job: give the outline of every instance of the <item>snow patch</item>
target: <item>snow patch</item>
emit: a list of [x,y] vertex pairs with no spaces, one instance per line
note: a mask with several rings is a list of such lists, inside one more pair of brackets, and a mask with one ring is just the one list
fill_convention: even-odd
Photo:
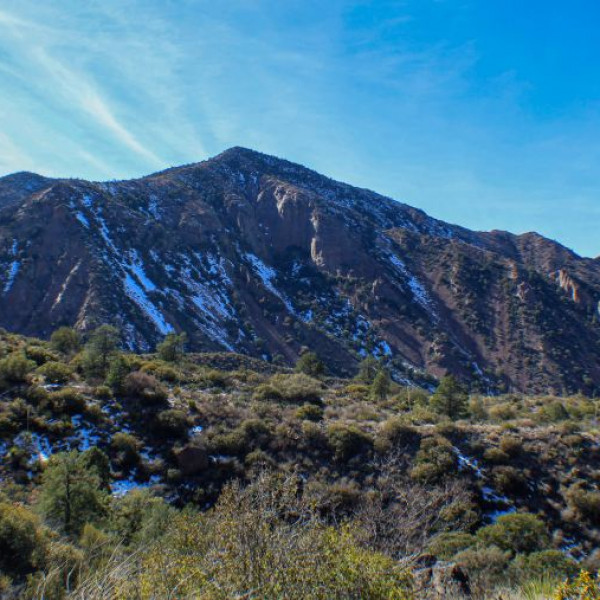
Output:
[[51,311],[61,302],[65,292],[72,278],[78,270],[82,262],[81,258],[77,263],[71,270],[68,275],[61,287],[60,291],[55,300],[52,306]]
[[19,271],[20,267],[20,261],[14,260],[10,265],[7,272],[7,279],[3,289],[4,294],[5,293],[9,292]]
[[126,272],[123,281],[124,288],[127,295],[144,313],[154,324],[158,331],[163,335],[173,332],[174,328],[167,322],[164,316],[161,312],[152,302],[147,296],[145,292],[129,273]]
[[90,225],[89,221],[81,211],[77,211],[75,215],[77,219],[86,229],[90,229]]
[[430,298],[423,284],[412,274],[410,272],[402,260],[390,252],[388,259],[395,268],[404,278],[417,303],[421,305],[437,321],[439,317],[434,309]]
[[273,268],[268,266],[256,256],[250,253],[245,254],[246,259],[250,262],[255,272],[260,278],[264,287],[274,295],[280,299],[290,313],[295,314],[295,311],[290,301],[274,286],[273,282],[276,278],[276,272]]
[[131,250],[129,253],[131,257],[131,261],[125,267],[133,273],[146,292],[154,291],[158,288],[145,274],[143,262],[136,250]]

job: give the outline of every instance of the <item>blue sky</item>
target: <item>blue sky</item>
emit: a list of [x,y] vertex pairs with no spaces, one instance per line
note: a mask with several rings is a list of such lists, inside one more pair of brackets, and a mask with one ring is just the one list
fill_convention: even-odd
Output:
[[46,175],[105,179],[134,177],[174,165],[202,160],[236,144],[295,160],[335,178],[372,189],[421,208],[436,217],[476,229],[536,230],[590,257],[600,254],[600,101],[600,4],[595,0],[519,0],[327,0],[52,0],[2,0],[0,7],[0,174],[29,169]]

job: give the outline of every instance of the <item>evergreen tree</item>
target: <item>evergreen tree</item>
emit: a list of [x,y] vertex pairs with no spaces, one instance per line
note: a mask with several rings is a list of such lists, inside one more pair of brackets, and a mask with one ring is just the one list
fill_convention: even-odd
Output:
[[97,458],[77,451],[54,454],[50,459],[43,473],[39,506],[42,513],[49,521],[55,523],[68,535],[78,535],[86,523],[96,521],[105,514],[108,496],[103,484],[102,478],[98,471]]
[[443,377],[437,389],[431,398],[430,405],[433,410],[454,420],[464,417],[468,414],[468,396],[464,388],[454,376],[451,375]]
[[313,377],[317,377],[323,374],[325,369],[324,364],[315,352],[306,352],[300,356],[296,364],[295,369],[297,371]]
[[130,368],[128,363],[122,353],[117,353],[111,358],[106,376],[105,383],[116,393],[120,394],[124,392],[124,386],[127,375],[130,373]]
[[169,333],[161,343],[157,347],[157,352],[160,359],[170,362],[177,362],[182,359],[185,353],[185,345],[187,340],[187,336],[185,332],[180,333],[182,334]]
[[360,362],[359,366],[359,370],[356,378],[361,381],[369,384],[373,383],[374,380],[381,368],[379,361],[375,358],[373,356],[369,355]]
[[370,395],[373,400],[380,401],[385,401],[387,398],[390,390],[391,384],[390,378],[386,370],[381,369],[374,378],[370,388]]
[[89,375],[94,376],[105,376],[111,359],[116,352],[120,341],[120,333],[116,327],[109,325],[102,325],[93,332],[85,347],[84,362],[84,368]]

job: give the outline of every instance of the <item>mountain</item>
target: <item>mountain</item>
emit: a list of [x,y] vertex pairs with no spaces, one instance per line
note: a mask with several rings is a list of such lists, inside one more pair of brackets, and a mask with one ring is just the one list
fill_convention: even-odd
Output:
[[600,385],[599,343],[600,260],[582,258],[559,244],[532,233],[517,235],[499,231],[475,232],[431,218],[419,210],[367,190],[337,182],[299,165],[243,148],[233,148],[205,162],[170,169],[137,180],[100,183],[43,177],[26,172],[0,178],[0,327],[43,338],[65,323],[85,331],[109,321],[122,329],[126,345],[133,350],[148,351],[170,331],[187,331],[192,350],[229,351],[292,364],[305,347],[318,352],[333,373],[353,373],[360,358],[370,353],[386,360],[398,379],[416,380],[453,372],[476,388],[500,388],[531,392],[592,391]]

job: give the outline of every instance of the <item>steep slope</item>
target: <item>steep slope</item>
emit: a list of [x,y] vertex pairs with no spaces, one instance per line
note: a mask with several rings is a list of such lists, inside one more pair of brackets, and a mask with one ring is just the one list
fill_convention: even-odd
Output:
[[600,381],[598,302],[600,298],[600,266],[597,260],[583,259],[558,244],[535,234],[516,236],[502,232],[476,233],[432,219],[418,210],[373,193],[331,180],[303,167],[243,148],[233,148],[206,162],[175,168],[134,181],[97,183],[74,180],[50,180],[25,173],[0,179],[0,326],[29,335],[48,336],[58,325],[73,324],[84,331],[104,321],[120,326],[130,349],[148,350],[169,331],[186,330],[195,350],[230,350],[292,363],[304,346],[317,350],[334,372],[351,372],[362,355],[385,356],[399,378],[426,370],[436,376],[451,371],[481,387],[501,386],[530,391],[592,390]]

